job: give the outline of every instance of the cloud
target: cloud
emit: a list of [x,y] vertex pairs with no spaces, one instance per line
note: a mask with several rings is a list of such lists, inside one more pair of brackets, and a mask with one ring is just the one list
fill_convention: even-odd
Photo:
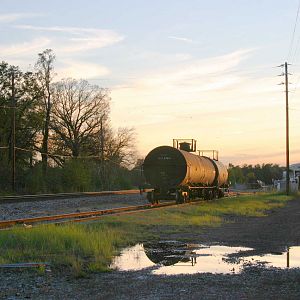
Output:
[[[83,77],[88,78],[105,75],[109,73],[108,69],[102,66],[81,62],[74,63],[74,54],[89,51],[87,50],[97,49],[109,46],[119,42],[123,40],[123,37],[114,31],[110,30],[105,30],[94,28],[62,27],[55,26],[53,27],[43,27],[26,25],[13,26],[18,29],[27,30],[40,31],[39,36],[31,40],[20,43],[0,46],[0,52],[3,60],[10,60],[10,63],[17,64],[22,67],[26,67],[31,63],[33,58],[39,53],[48,48],[53,49],[56,55],[59,59],[58,64],[65,64],[65,68],[61,68],[64,76],[68,70],[71,73],[66,77],[73,76],[79,79]],[[70,61],[71,56],[73,61]]]
[[179,64],[167,70],[161,70],[151,74],[146,74],[142,79],[135,82],[135,88],[143,88],[141,89],[157,87],[160,88],[172,87],[176,86],[176,88],[181,87],[197,87],[197,90],[201,89],[202,91],[207,90],[224,88],[225,87],[236,83],[240,80],[240,76],[237,74],[229,74],[225,75],[225,72],[231,71],[236,67],[244,60],[249,57],[250,53],[254,50],[250,49],[246,49],[244,50],[239,50],[225,55],[199,60],[190,60],[186,63]]
[[37,38],[29,42],[25,42],[17,44],[15,44],[7,46],[0,46],[0,52],[2,57],[15,57],[20,55],[24,55],[34,53],[41,51],[47,47],[51,43],[50,39],[46,38]]
[[36,17],[42,16],[42,14],[28,13],[11,13],[9,14],[0,14],[0,23],[10,23],[20,19]]
[[[233,52],[225,55],[198,60],[194,59],[177,63],[171,67],[140,75],[137,79],[130,82],[125,86],[121,86],[112,88],[112,97],[118,108],[119,114],[116,114],[116,121],[123,119],[121,115],[124,110],[131,110],[132,117],[125,121],[131,125],[149,123],[149,120],[144,120],[145,115],[154,116],[159,111],[161,115],[183,116],[191,114],[194,115],[200,112],[210,114],[216,110],[232,109],[230,105],[240,106],[232,95],[230,90],[237,87],[246,79],[237,72],[229,73],[238,67],[241,62],[248,58],[252,51],[250,48]],[[171,121],[168,117],[159,117],[158,123],[165,123]],[[205,111],[200,108],[205,106]],[[214,97],[214,101],[210,100]]]
[[169,39],[171,39],[184,42],[189,43],[195,43],[195,42],[194,40],[183,37],[173,36],[168,36]]
[[[230,155],[226,155],[222,156],[222,162],[227,163],[225,164],[232,163],[236,165],[249,164],[253,164],[274,163],[282,165],[286,164],[285,163],[285,149],[282,147],[281,151],[276,151],[270,152],[270,148],[269,151],[261,152],[256,154],[252,151],[246,148],[244,153],[239,152],[233,153]],[[300,162],[297,160],[297,156],[300,150],[300,148],[298,148],[291,151],[290,152],[291,155],[294,155],[294,159],[292,159],[291,164]]]
[[[241,49],[223,55],[201,59],[192,58],[186,61],[175,61],[167,67],[158,68],[150,72],[141,73],[137,78],[124,83],[127,87],[121,86],[112,89],[112,97],[113,101],[112,114],[113,123],[118,125],[135,126],[139,135],[143,141],[139,149],[144,154],[152,148],[158,145],[167,143],[173,137],[183,137],[190,136],[199,140],[202,148],[213,148],[220,149],[223,155],[231,159],[231,154],[238,151],[235,161],[244,162],[248,161],[248,157],[242,155],[245,148],[254,147],[253,154],[263,157],[271,145],[279,150],[284,132],[281,128],[284,123],[282,109],[278,100],[282,97],[276,85],[277,78],[260,72],[250,75],[246,72],[243,66],[247,59],[253,55],[254,49]],[[258,156],[253,155],[253,161],[260,161]],[[273,157],[272,162],[279,161],[279,157]],[[274,71],[270,68],[265,68],[269,73]]]
[[63,61],[65,66],[56,70],[58,75],[59,76],[55,79],[59,79],[71,77],[77,79],[91,79],[97,77],[101,77],[110,74],[110,70],[104,66],[89,63],[74,61],[69,61],[71,60],[67,61]]
[[[37,31],[42,32],[56,33],[52,37],[54,44],[55,42],[56,47],[52,47],[58,52],[68,53],[75,52],[80,52],[95,49],[101,48],[113,45],[122,41],[125,38],[113,30],[108,30],[93,28],[68,27],[60,26],[45,27],[39,26],[23,25],[19,25],[14,28],[25,30]],[[56,34],[60,32],[60,35]]]
[[[110,70],[104,66],[87,61],[86,51],[101,48],[109,46],[119,42],[124,39],[121,35],[114,31],[110,30],[105,30],[94,28],[64,27],[45,27],[26,25],[13,26],[18,29],[36,31],[38,36],[30,41],[25,41],[21,43],[0,46],[0,52],[3,59],[8,60],[12,63],[17,63],[22,67],[28,68],[28,64],[33,62],[33,58],[37,59],[37,54],[48,48],[53,49],[57,58],[56,65],[56,71],[60,78],[68,77],[89,79],[104,76],[110,73]],[[84,58],[76,60],[75,55],[84,52]]]

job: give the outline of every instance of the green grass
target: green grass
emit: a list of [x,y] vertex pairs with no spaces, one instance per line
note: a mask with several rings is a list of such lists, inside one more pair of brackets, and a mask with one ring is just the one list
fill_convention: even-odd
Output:
[[110,228],[102,224],[96,223],[91,225],[83,224],[78,225],[70,224],[61,226],[49,225],[35,227],[28,229],[21,227],[16,227],[10,230],[1,231],[0,236],[0,247],[1,251],[0,258],[0,263],[35,262],[50,262],[57,267],[66,266],[70,268],[76,276],[80,276],[84,270],[96,271],[95,270],[105,271],[111,259],[117,252],[117,248],[127,242],[122,231],[114,228]]
[[225,215],[256,216],[265,216],[269,210],[285,206],[286,202],[294,198],[294,196],[288,196],[277,194],[255,194],[257,195],[245,196],[241,196],[233,198],[223,198],[216,201],[208,202],[195,203],[191,205],[183,205],[155,210],[118,217],[110,217],[103,221],[101,221],[107,224],[118,223],[123,226],[129,222],[134,229],[140,226],[145,226],[149,227],[156,226],[176,226],[180,227],[185,226],[217,226],[221,224]]
[[9,230],[0,231],[0,263],[35,262],[49,262],[58,269],[67,267],[76,276],[80,276],[89,271],[107,271],[112,258],[123,247],[141,241],[149,239],[158,239],[160,234],[179,232],[189,232],[191,228],[198,231],[207,226],[219,226],[224,222],[227,215],[250,216],[262,217],[267,215],[267,212],[283,206],[294,197],[277,194],[259,194],[251,196],[241,196],[234,198],[224,198],[217,201],[196,203],[191,205],[184,205],[119,216],[106,216],[99,221],[85,224],[47,225],[39,226],[31,228],[15,227]]

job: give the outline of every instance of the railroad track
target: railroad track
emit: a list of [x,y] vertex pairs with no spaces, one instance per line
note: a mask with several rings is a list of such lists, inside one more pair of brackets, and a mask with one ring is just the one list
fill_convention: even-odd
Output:
[[[140,194],[140,190],[134,189],[136,190],[127,190],[111,191],[89,192],[67,193],[47,194],[29,195],[7,196],[0,197],[0,204],[5,203],[27,202],[36,201],[43,201],[57,199],[65,198],[65,199],[69,198],[90,197],[102,196],[117,195],[121,195]],[[145,192],[152,191],[152,189],[146,189],[142,191]]]
[[[135,189],[133,190],[128,190],[110,191],[88,192],[67,193],[47,194],[28,195],[8,196],[4,196],[0,197],[0,204],[9,203],[26,202],[39,201],[43,201],[57,199],[77,198],[84,197],[89,197],[117,195],[121,195],[140,194],[141,190]],[[253,192],[231,191],[228,195],[249,195],[253,194]],[[142,193],[148,192],[154,189],[143,189]]]
[[[96,220],[106,215],[116,215],[132,213],[139,212],[152,209],[155,209],[179,205],[175,202],[163,202],[165,203],[154,204],[147,204],[135,206],[131,206],[123,207],[101,210],[82,212],[75,213],[54,215],[50,216],[46,216],[30,218],[24,218],[9,220],[0,221],[0,229],[3,229],[11,227],[15,225],[31,226],[33,224],[56,223],[54,224],[69,222],[83,222],[92,220]],[[205,200],[197,200],[186,203],[180,205],[184,205],[192,204],[198,202],[205,202]],[[236,197],[238,194],[234,192],[228,194],[227,197]],[[120,190],[116,192],[121,192]]]
[[26,218],[10,220],[0,221],[0,229],[3,229],[11,227],[15,225],[19,225],[28,226],[35,224],[53,223],[53,221],[59,221],[55,223],[74,222],[80,222],[99,219],[103,216],[108,215],[121,214],[139,212],[151,209],[156,209],[165,207],[179,205],[174,202],[165,202],[167,203],[162,203],[154,205],[150,204],[141,205],[137,206],[132,206],[109,209],[93,211],[65,214],[46,216],[31,218]]

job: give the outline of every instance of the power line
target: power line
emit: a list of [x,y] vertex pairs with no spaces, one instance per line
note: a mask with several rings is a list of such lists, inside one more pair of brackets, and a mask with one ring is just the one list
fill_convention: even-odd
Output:
[[[99,155],[83,156],[81,156],[75,157],[71,155],[63,155],[47,153],[41,152],[37,150],[33,150],[21,148],[19,147],[15,147],[16,150],[27,152],[33,154],[37,152],[40,154],[46,155],[46,156],[50,157],[67,158],[85,159],[99,159],[103,158]],[[104,161],[109,161],[117,165],[121,165],[119,163],[105,156]],[[0,147],[0,149],[7,149],[10,147]]]
[[293,91],[292,92],[293,94],[290,100],[292,101],[294,98],[300,81],[300,74],[297,79],[295,87]]
[[297,11],[296,18],[293,31],[291,40],[288,54],[287,60],[288,62],[292,51],[294,40],[296,30],[297,26],[299,13],[300,5],[300,0],[299,0],[298,5]]
[[12,106],[0,106],[0,108],[9,109],[15,109],[18,107]]

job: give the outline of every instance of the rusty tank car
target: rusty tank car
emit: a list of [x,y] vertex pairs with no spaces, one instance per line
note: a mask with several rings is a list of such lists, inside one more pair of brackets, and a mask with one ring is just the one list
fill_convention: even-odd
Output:
[[188,202],[190,199],[197,198],[211,199],[223,197],[225,192],[228,188],[227,182],[228,178],[228,173],[227,169],[218,159],[217,151],[213,150],[213,157],[203,156],[204,151],[199,151],[199,155],[191,152],[196,152],[196,141],[192,139],[189,143],[185,140],[173,140],[173,147],[169,146],[159,146],[150,151],[144,160],[143,169],[146,180],[154,189],[146,195],[150,203],[156,203],[164,199],[175,199],[177,203]]

